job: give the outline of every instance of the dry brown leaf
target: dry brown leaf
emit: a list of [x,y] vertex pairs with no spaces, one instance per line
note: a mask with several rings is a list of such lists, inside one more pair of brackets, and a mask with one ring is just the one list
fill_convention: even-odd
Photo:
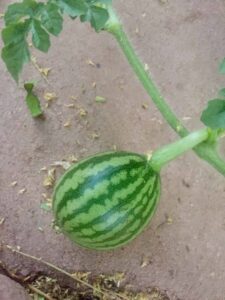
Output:
[[71,95],[69,98],[73,100],[77,100],[78,96]]
[[40,232],[44,232],[44,229],[40,226],[39,225],[38,229]]
[[188,116],[184,116],[183,118],[182,116],[182,120],[187,121],[185,120],[190,120],[192,118]]
[[74,155],[72,155],[68,157],[68,161],[72,163],[79,161],[78,160],[78,158]]
[[66,170],[70,168],[71,164],[70,162],[66,161],[57,161],[53,163],[52,166],[59,167],[61,167]]
[[149,265],[150,263],[150,261],[148,257],[144,256],[143,256],[141,264],[141,268],[143,268]]
[[70,108],[75,108],[75,104],[71,103],[69,104],[64,104],[65,107]]
[[41,194],[44,199],[46,200],[48,197],[46,193],[43,193]]
[[69,120],[67,121],[63,124],[64,127],[67,128],[71,127],[71,121]]
[[98,139],[100,136],[100,134],[96,133],[92,133],[91,136],[93,139]]
[[82,280],[86,282],[88,281],[88,278],[91,273],[92,272],[76,272],[71,274],[76,280],[76,278],[80,280]]
[[50,71],[51,71],[51,68],[39,68],[40,72],[45,76],[47,77],[48,76]]
[[48,102],[50,102],[56,99],[57,99],[57,97],[55,93],[53,92],[46,92],[44,95],[44,99]]
[[143,109],[148,109],[148,104],[143,103],[142,106]]
[[87,64],[91,66],[96,67],[96,64],[90,59],[89,58],[86,62]]
[[19,195],[23,194],[28,190],[25,188],[21,189],[18,191],[18,193]]
[[0,225],[1,225],[5,222],[5,218],[0,218]]
[[135,32],[136,34],[140,34],[138,33],[140,32],[138,27],[136,27]]
[[166,220],[167,224],[171,225],[172,223],[173,225],[173,218],[169,216],[167,216]]
[[45,166],[41,168],[40,171],[47,171],[47,167]]
[[31,59],[31,60],[35,65],[37,62],[37,61],[36,57],[32,56]]
[[44,187],[48,188],[53,187],[54,184],[56,179],[55,176],[55,168],[53,168],[49,170],[47,175],[44,179],[43,184]]
[[149,67],[147,63],[145,63],[144,66],[144,68],[146,72],[149,71]]
[[79,114],[82,118],[83,117],[87,115],[87,111],[85,109],[81,108],[80,107]]

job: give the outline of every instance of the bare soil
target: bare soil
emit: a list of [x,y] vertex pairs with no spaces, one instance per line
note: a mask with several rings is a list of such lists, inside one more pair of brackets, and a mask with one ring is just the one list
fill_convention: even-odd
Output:
[[[0,219],[4,217],[4,221],[0,226],[1,244],[21,247],[22,251],[51,262],[70,272],[87,271],[93,274],[124,272],[129,282],[138,290],[145,290],[154,286],[166,292],[171,299],[192,300],[225,300],[225,250],[225,191],[224,178],[190,152],[167,167],[162,174],[162,192],[161,203],[149,227],[140,236],[127,246],[117,250],[106,252],[99,252],[83,249],[76,245],[52,228],[52,214],[39,207],[44,200],[43,193],[50,197],[51,191],[42,186],[46,171],[40,171],[45,165],[48,169],[55,161],[61,161],[73,155],[80,158],[93,153],[115,148],[139,152],[146,152],[174,140],[176,136],[163,120],[136,79],[113,38],[105,33],[95,34],[88,24],[80,24],[67,19],[61,37],[52,39],[52,47],[47,55],[32,50],[41,68],[51,68],[47,83],[32,64],[26,68],[22,76],[22,80],[36,80],[37,84],[36,92],[40,96],[43,108],[46,103],[43,97],[46,92],[54,93],[58,96],[45,111],[45,120],[33,120],[26,109],[22,84],[18,88],[0,60],[0,108],[1,112],[0,125]],[[216,97],[219,89],[224,87],[224,77],[218,73],[218,63],[225,55],[224,39],[225,33],[225,2],[221,0],[203,0],[133,1],[117,0],[115,4],[125,24],[125,28],[137,51],[148,66],[158,86],[178,115],[190,129],[196,129],[202,126],[199,120],[201,112],[209,99]],[[30,259],[24,258],[2,247],[0,259],[9,269],[15,269],[25,276],[33,272],[49,272],[48,268]],[[4,0],[0,1],[0,12],[3,12],[11,1]],[[96,103],[95,96],[102,96],[108,100],[104,103]],[[64,105],[71,103],[76,105],[73,109]],[[57,177],[64,171],[57,167]],[[224,143],[221,148],[224,153],[225,148]],[[70,126],[64,126],[68,121]],[[90,59],[95,65],[90,64]]]

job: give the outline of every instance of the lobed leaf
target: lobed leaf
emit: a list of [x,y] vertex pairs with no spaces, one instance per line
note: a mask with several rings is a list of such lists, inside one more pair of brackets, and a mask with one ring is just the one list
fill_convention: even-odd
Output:
[[74,18],[74,17],[78,17],[87,13],[88,7],[84,0],[57,0],[56,2],[62,10],[70,16]]
[[28,13],[27,5],[26,5],[23,3],[16,3],[9,5],[4,17],[5,23],[6,25],[10,25],[10,24],[18,22],[21,18],[25,17]]
[[108,4],[106,5],[112,4],[112,0],[98,0],[100,1],[96,1],[103,4]]
[[22,20],[26,17],[31,18],[37,17],[44,6],[45,4],[41,2],[39,2],[39,3],[33,0],[22,0],[24,1],[20,3],[16,3],[9,5],[4,17],[5,23],[7,26],[11,24],[16,23]]
[[201,117],[201,121],[207,126],[213,129],[225,129],[225,100],[219,99],[215,99],[210,101],[209,100],[207,108],[204,110]]
[[108,20],[109,16],[108,11],[105,9],[97,6],[93,6],[90,8],[90,12],[91,16],[90,21],[92,26],[97,32],[101,30],[105,25]]
[[22,40],[21,42],[17,43],[12,43],[6,46],[2,49],[2,58],[5,62],[8,70],[17,83],[18,81],[19,73],[22,71],[23,65],[29,61],[30,60],[30,56],[28,46],[26,41]]
[[15,24],[12,24],[2,30],[2,39],[5,45],[9,45],[11,43],[15,43],[20,42],[26,38],[27,31],[28,31],[29,24],[28,20],[27,22]]
[[47,52],[50,46],[50,42],[49,35],[43,28],[42,29],[41,22],[35,19],[32,22],[32,41],[34,46],[38,49],[44,52]]
[[2,58],[6,64],[8,70],[12,76],[17,82],[19,74],[22,70],[23,65],[30,60],[30,55],[27,42],[26,41],[26,37],[28,29],[29,23],[30,22],[26,22],[22,23],[16,24],[12,24],[5,28],[2,32],[2,38],[5,45],[2,50]]
[[4,47],[2,50],[2,58],[13,78],[18,81],[19,74],[22,70],[24,64],[30,60],[30,51],[26,40],[30,30],[32,34],[32,42],[35,48],[39,49],[40,51],[47,52],[50,46],[50,40],[49,33],[58,36],[62,29],[63,25],[63,18],[61,14],[63,12],[67,14],[73,19],[80,17],[81,22],[89,21],[94,29],[98,32],[103,29],[109,17],[107,6],[111,4],[112,0],[49,0],[46,2],[37,2],[34,0],[23,0],[22,2],[9,5],[4,17],[6,27],[2,32],[2,38],[4,43]]
[[86,0],[87,3],[92,4],[101,4],[108,5],[112,4],[112,0]]
[[47,3],[42,13],[41,18],[42,25],[44,26],[47,31],[56,36],[58,36],[61,31],[62,31],[63,23],[63,19],[59,12],[57,5],[51,3]]

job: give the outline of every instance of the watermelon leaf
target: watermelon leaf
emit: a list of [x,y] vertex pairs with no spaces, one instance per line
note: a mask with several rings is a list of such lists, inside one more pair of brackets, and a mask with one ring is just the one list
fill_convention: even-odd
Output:
[[77,17],[83,15],[85,15],[88,9],[88,7],[85,2],[84,0],[57,0],[56,2],[63,11],[67,14],[72,17]]
[[56,36],[60,35],[59,34],[62,30],[63,23],[63,19],[61,15],[57,6],[57,5],[51,3],[47,3],[42,13],[41,18],[42,25],[47,31]]
[[29,83],[25,83],[24,86],[25,90],[27,91],[26,102],[28,108],[31,113],[32,117],[36,118],[37,117],[41,116],[43,113],[41,109],[40,102],[38,98],[33,92],[33,89],[34,85],[35,84],[27,82]]
[[8,6],[8,10],[6,12],[4,16],[5,24],[8,25],[12,24],[13,23],[17,23],[19,20],[27,15],[28,15],[28,6],[23,3],[15,3]]
[[107,9],[105,9],[101,7],[95,6],[91,6],[90,9],[90,14],[91,16],[90,21],[93,28],[98,32],[103,28],[108,20],[109,16]]
[[34,46],[38,49],[44,52],[47,52],[50,46],[50,43],[49,34],[42,28],[41,23],[40,21],[34,19],[32,22],[32,41]]
[[215,99],[208,102],[208,106],[203,112],[201,117],[201,121],[207,126],[213,129],[225,129],[225,100],[219,99]]
[[62,12],[66,13],[73,19],[80,17],[81,22],[89,21],[94,29],[98,32],[103,29],[109,17],[107,6],[111,4],[112,0],[100,0],[96,1],[92,0],[48,0],[46,3],[33,0],[24,0],[20,3],[16,3],[9,5],[4,17],[6,27],[2,30],[2,37],[4,44],[2,51],[2,58],[13,78],[18,82],[19,75],[22,70],[24,64],[30,60],[30,50],[28,46],[27,39],[30,32],[32,33],[32,42],[35,48],[46,53],[51,46],[49,33],[56,36],[62,31],[63,21]]

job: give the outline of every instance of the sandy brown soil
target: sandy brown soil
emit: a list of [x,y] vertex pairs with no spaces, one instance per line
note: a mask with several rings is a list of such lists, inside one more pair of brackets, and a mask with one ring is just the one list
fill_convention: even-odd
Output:
[[[129,245],[120,249],[108,252],[96,252],[80,248],[52,229],[52,214],[41,209],[42,195],[46,190],[43,186],[44,173],[39,169],[75,154],[78,158],[100,151],[112,149],[114,144],[120,149],[142,152],[154,149],[175,139],[175,135],[162,119],[136,79],[113,38],[105,33],[95,34],[88,26],[67,20],[64,26],[64,30],[60,37],[52,40],[52,46],[48,55],[34,52],[38,62],[43,67],[50,67],[49,84],[45,82],[36,69],[30,65],[23,74],[22,79],[37,80],[37,92],[45,105],[43,97],[45,92],[55,92],[59,98],[45,111],[46,120],[32,120],[25,106],[23,89],[18,88],[0,60],[0,107],[1,111],[0,126],[0,218],[6,218],[0,229],[1,241],[12,246],[20,246],[22,250],[56,264],[69,271],[90,271],[96,274],[103,273],[125,272],[130,283],[138,289],[143,289],[154,286],[167,291],[171,299],[194,300],[225,300],[225,250],[225,197],[224,178],[190,152],[163,170],[162,176],[163,188],[160,206],[151,224],[144,233]],[[156,82],[178,115],[190,129],[201,128],[200,113],[209,99],[216,96],[218,89],[224,87],[224,77],[218,74],[218,63],[225,55],[224,39],[225,33],[225,4],[223,0],[206,0],[130,1],[120,0],[115,2],[128,33],[143,61],[147,63]],[[4,248],[0,253],[0,259],[10,268],[18,268],[23,274],[43,270],[43,266],[27,259],[23,259]],[[81,117],[78,109],[69,108],[64,105],[72,102],[88,111],[87,116]],[[105,97],[108,101],[103,104],[95,103],[96,94]],[[0,11],[4,10],[11,1],[1,0]],[[147,257],[149,264],[141,268],[142,260]],[[97,68],[87,64],[87,59],[97,63]],[[63,124],[71,120],[71,128],[65,128]],[[78,96],[76,102],[69,97],[73,95]],[[26,188],[26,193],[18,194],[22,188]],[[146,110],[141,106],[146,103],[150,105]],[[100,134],[98,139],[93,138],[93,133]],[[17,181],[17,186],[11,187],[12,181]],[[164,223],[168,216],[171,224]],[[96,88],[91,87],[93,82],[97,84]]]

